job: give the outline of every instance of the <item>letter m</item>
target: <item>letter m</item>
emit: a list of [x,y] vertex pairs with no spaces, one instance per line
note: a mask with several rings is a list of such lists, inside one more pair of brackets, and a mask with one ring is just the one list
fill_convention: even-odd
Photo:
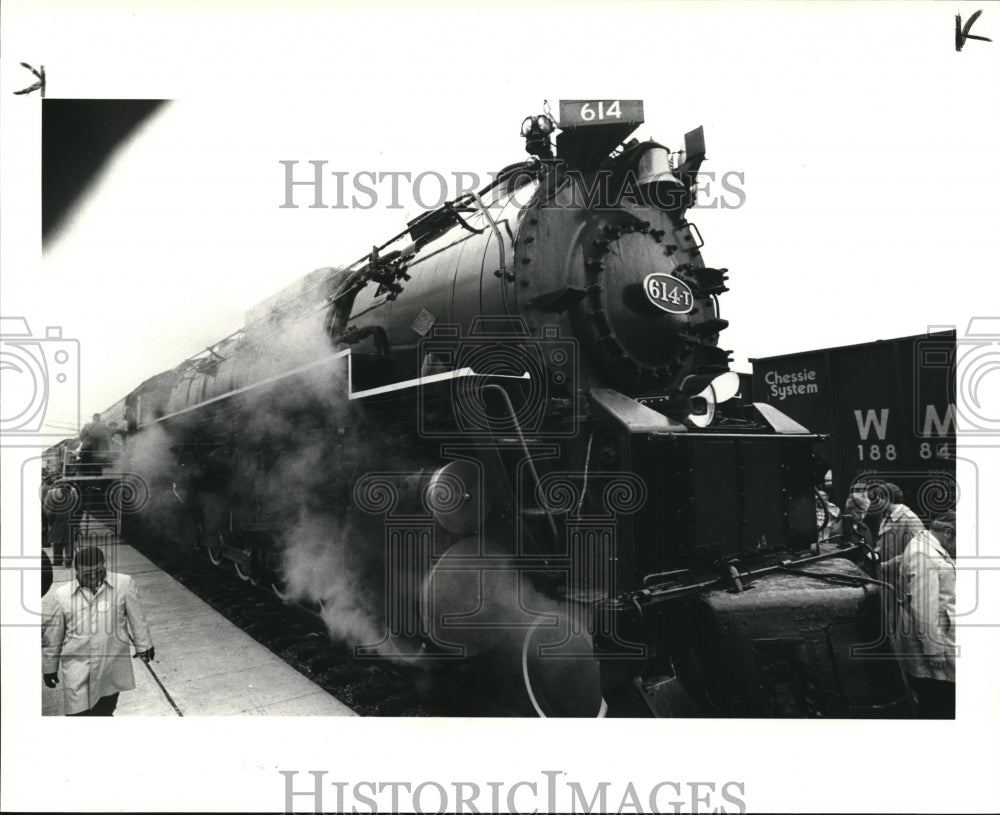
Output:
[[595,810],[595,805],[599,802],[599,806],[595,812],[606,812],[606,791],[611,782],[603,781],[598,783],[592,798],[588,801],[579,782],[566,782],[572,792],[571,812],[576,813],[578,801],[581,808],[579,811],[587,815]]
[[862,417],[862,410],[854,410],[854,416],[858,427],[859,437],[863,440],[867,440],[872,427],[874,427],[878,440],[884,440],[886,436],[889,413],[889,408],[881,408],[877,419],[874,409],[868,409]]
[[947,436],[949,432],[953,433],[955,428],[954,405],[950,404],[947,407],[943,419],[939,417],[935,405],[929,404],[926,407],[924,427],[921,435],[926,436]]

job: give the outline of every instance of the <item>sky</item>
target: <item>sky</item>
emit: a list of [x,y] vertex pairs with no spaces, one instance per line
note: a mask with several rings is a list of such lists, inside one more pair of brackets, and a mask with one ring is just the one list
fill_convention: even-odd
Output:
[[[742,173],[745,200],[739,208],[703,207],[690,214],[705,240],[705,263],[730,268],[730,290],[722,298],[723,346],[734,350],[735,368],[749,370],[749,358],[921,333],[931,326],[957,325],[961,336],[970,317],[995,315],[1000,130],[995,83],[1000,70],[1000,11],[988,5],[974,32],[994,39],[954,48],[954,15],[969,16],[979,6],[965,3],[716,3],[366,4],[287,3],[274,10],[261,3],[15,2],[3,4],[0,145],[3,315],[24,316],[36,334],[53,325],[80,344],[80,413],[102,410],[141,382],[241,327],[247,309],[314,268],[353,262],[421,212],[413,201],[391,210],[384,194],[373,209],[311,209],[305,192],[295,192],[300,208],[286,209],[282,161],[326,160],[329,171],[473,172],[483,176],[525,156],[518,132],[523,118],[563,99],[642,99],[647,122],[636,135],[680,149],[685,131],[705,126],[708,173]],[[674,744],[677,731],[714,756],[711,766],[697,764],[698,750],[670,751],[670,772],[679,776],[746,774],[757,783],[753,809],[949,808],[956,800],[982,801],[975,786],[991,776],[988,751],[946,766],[963,793],[936,788],[913,800],[862,780],[828,789],[817,767],[844,759],[857,779],[857,738],[905,741],[910,731],[836,726],[826,731],[767,725],[784,742],[759,752],[752,722],[722,730],[669,723],[669,730],[641,731],[639,738]],[[172,98],[121,147],[46,252],[39,239],[37,151],[40,118],[37,99],[12,95],[31,80],[19,61],[46,65],[48,98]],[[331,735],[271,724],[277,741],[308,731],[315,746],[249,762],[214,755],[219,780],[248,795],[269,787],[262,770],[285,760],[339,765],[363,778],[362,757],[342,751]],[[428,766],[430,756],[404,752],[423,732],[409,722],[389,732],[378,722],[362,732],[343,725],[358,745],[372,732],[387,734],[383,767]],[[433,731],[461,767],[476,772],[467,731],[458,723]],[[600,774],[600,761],[570,747],[548,755],[559,765]],[[814,781],[825,797],[810,803],[782,783],[789,772]],[[74,407],[55,395],[47,419],[61,427],[73,421]],[[512,747],[495,765],[517,774],[518,734]],[[966,686],[966,699],[989,696],[986,674]],[[591,737],[570,727],[552,743],[579,745]],[[633,765],[636,776],[653,777],[658,770],[646,757]],[[776,770],[766,759],[778,752],[788,764]],[[226,739],[199,723],[204,739]]]

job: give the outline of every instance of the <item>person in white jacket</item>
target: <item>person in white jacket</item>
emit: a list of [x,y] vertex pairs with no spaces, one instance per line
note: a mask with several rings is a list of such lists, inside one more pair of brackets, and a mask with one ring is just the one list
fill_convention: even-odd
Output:
[[887,496],[887,503],[875,541],[875,549],[882,563],[886,563],[902,554],[910,540],[925,529],[923,524],[915,513],[903,503],[903,494],[899,487],[890,483],[886,483],[881,487]]
[[155,652],[135,583],[128,575],[107,572],[104,552],[96,546],[78,550],[74,558],[75,578],[53,588],[46,596],[43,608],[42,641],[43,679],[48,688],[56,687],[62,677],[66,715],[111,716],[117,705],[119,693],[135,687],[130,644],[134,644],[138,656],[147,662],[154,658]]
[[895,648],[917,698],[918,711],[920,718],[955,718],[955,612],[956,606],[955,583],[956,523],[954,511],[941,514],[933,521],[929,531],[920,532],[910,540],[900,559],[898,583],[901,594],[900,616],[895,634]]

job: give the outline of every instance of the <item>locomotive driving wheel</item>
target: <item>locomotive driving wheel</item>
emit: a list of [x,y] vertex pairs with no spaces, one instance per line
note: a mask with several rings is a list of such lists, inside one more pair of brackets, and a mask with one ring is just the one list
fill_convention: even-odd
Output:
[[293,596],[289,589],[284,566],[284,553],[286,545],[283,535],[279,532],[271,532],[266,539],[266,543],[257,547],[260,555],[257,559],[260,569],[260,575],[256,585],[262,585],[270,590],[283,603],[290,604],[294,602]]
[[209,559],[214,566],[221,567],[225,560],[223,555],[224,541],[222,532],[218,532],[214,534],[208,534],[205,538],[205,549]]
[[574,624],[574,614],[559,610],[557,625],[553,626],[540,617],[525,634],[521,656],[521,670],[524,687],[534,712],[541,718],[570,717],[587,717],[604,718],[607,713],[607,705],[601,694],[600,669],[594,656],[591,638],[579,624]]
[[281,578],[275,577],[270,583],[271,590],[276,597],[284,603],[288,604],[292,602],[291,598],[291,594],[286,591],[285,581]]
[[255,586],[260,586],[264,571],[260,547],[252,541],[246,541],[241,549],[245,556],[245,561],[233,560],[233,566],[239,578],[250,583]]
[[200,523],[194,523],[191,535],[193,542],[195,551],[199,553],[204,552],[206,548],[205,540],[206,540],[205,530],[202,524]]

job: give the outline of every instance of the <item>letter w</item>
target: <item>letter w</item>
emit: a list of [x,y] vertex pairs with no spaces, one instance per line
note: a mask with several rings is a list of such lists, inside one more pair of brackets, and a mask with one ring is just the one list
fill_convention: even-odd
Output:
[[862,411],[858,410],[854,410],[854,414],[858,428],[859,435],[862,440],[867,440],[872,427],[874,426],[878,440],[883,440],[886,438],[887,426],[889,415],[889,409],[885,408],[880,410],[879,416],[877,419],[873,409],[868,409],[862,419]]

